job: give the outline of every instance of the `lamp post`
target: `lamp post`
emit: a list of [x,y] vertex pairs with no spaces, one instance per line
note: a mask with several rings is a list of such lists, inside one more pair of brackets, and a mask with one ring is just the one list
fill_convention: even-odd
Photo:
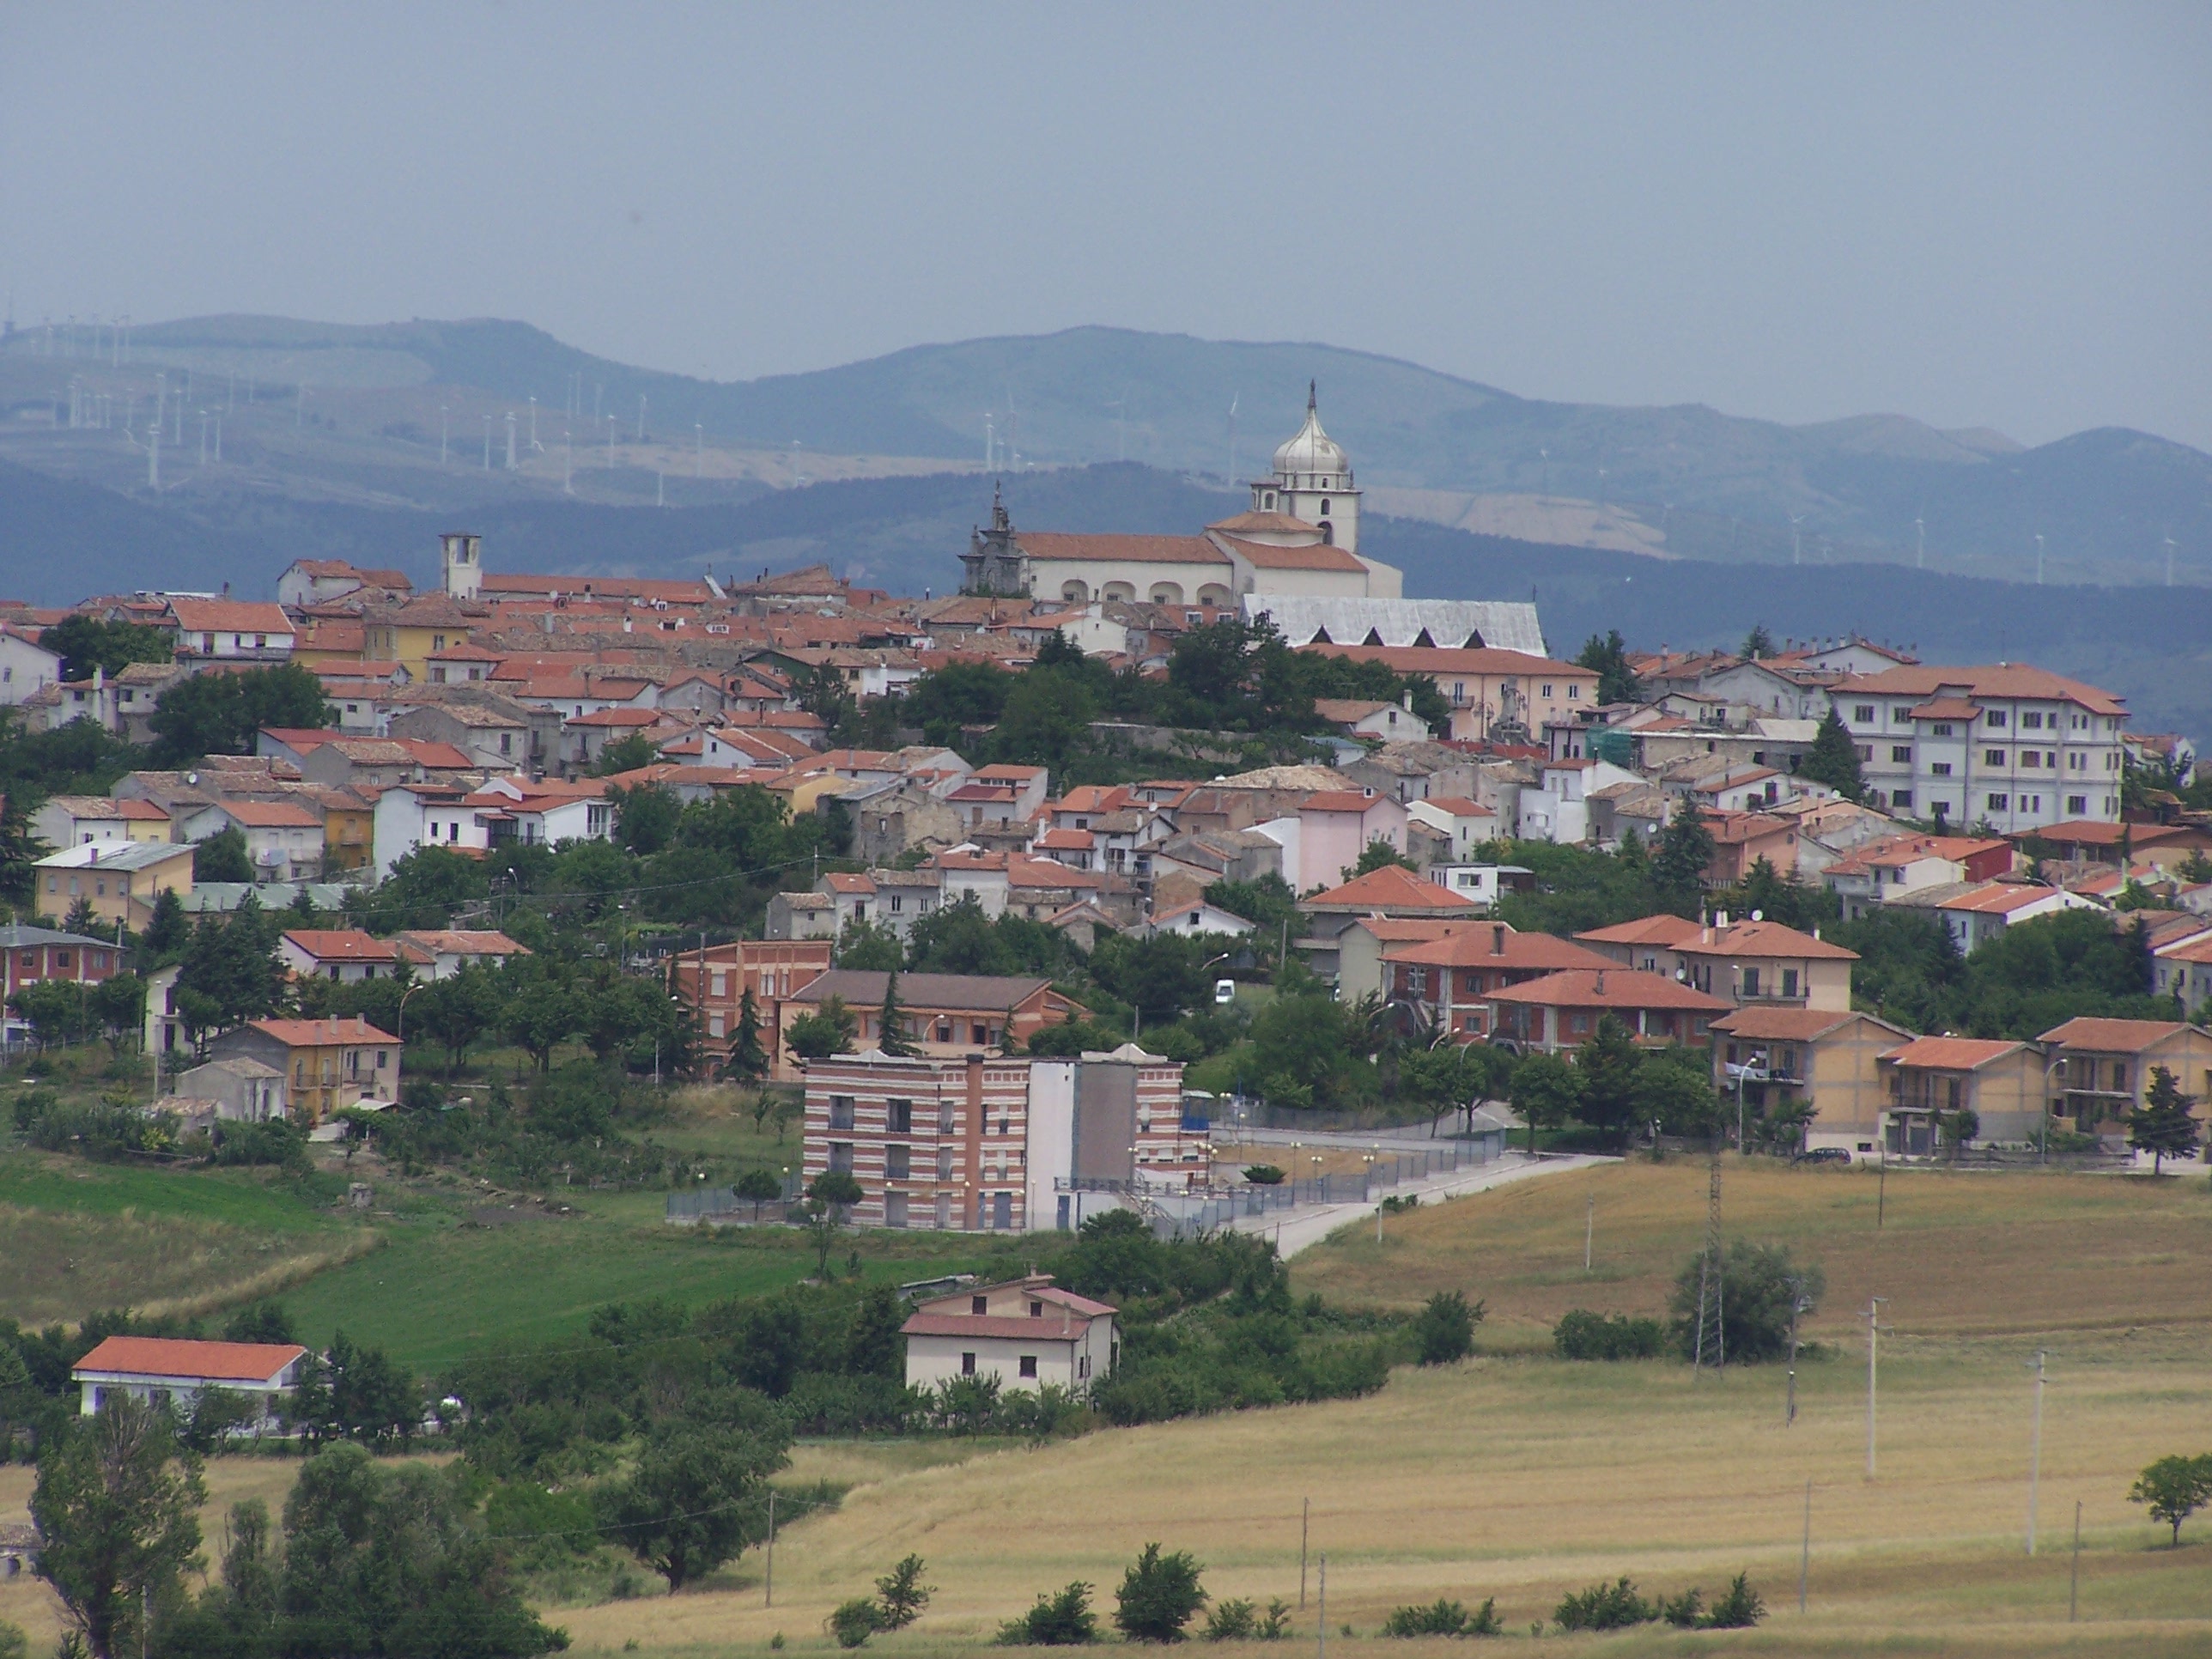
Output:
[[400,1060],[404,1066],[404,1017],[405,1003],[412,996],[432,981],[416,981],[402,993],[396,1012],[396,1024],[398,1028],[395,1034]]

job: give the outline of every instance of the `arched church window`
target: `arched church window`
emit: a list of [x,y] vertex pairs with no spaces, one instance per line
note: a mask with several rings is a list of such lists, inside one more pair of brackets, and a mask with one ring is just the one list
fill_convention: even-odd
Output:
[[1333,525],[1326,519],[1320,522],[1323,544],[1334,545]]
[[1321,513],[1326,516],[1330,511],[1330,503],[1328,499],[1324,497],[1321,503]]

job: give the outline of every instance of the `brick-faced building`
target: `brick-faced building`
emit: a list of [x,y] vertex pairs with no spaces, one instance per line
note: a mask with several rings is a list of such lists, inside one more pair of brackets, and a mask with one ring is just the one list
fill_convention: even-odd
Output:
[[734,1047],[744,994],[751,992],[759,1024],[759,1037],[771,1075],[782,1076],[791,1070],[783,1041],[786,1001],[829,969],[833,946],[828,938],[737,941],[674,954],[667,963],[668,989],[696,1018],[706,1052],[726,1060]]

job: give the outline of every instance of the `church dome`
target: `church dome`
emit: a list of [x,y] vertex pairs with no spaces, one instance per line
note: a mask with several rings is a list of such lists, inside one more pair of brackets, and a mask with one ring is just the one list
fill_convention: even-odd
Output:
[[1346,452],[1326,434],[1319,421],[1314,386],[1310,383],[1309,405],[1302,428],[1273,453],[1273,469],[1279,483],[1288,488],[1348,489],[1351,484],[1351,469]]

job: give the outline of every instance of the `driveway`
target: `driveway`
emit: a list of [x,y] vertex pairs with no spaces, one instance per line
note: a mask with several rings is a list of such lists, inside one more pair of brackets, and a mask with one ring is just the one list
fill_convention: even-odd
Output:
[[1375,1216],[1382,1197],[1418,1196],[1423,1203],[1488,1190],[1519,1181],[1619,1162],[1617,1158],[1591,1155],[1531,1156],[1510,1152],[1489,1164],[1397,1186],[1375,1201],[1310,1206],[1267,1215],[1241,1218],[1231,1224],[1233,1231],[1274,1237],[1279,1256],[1286,1260],[1345,1227]]

